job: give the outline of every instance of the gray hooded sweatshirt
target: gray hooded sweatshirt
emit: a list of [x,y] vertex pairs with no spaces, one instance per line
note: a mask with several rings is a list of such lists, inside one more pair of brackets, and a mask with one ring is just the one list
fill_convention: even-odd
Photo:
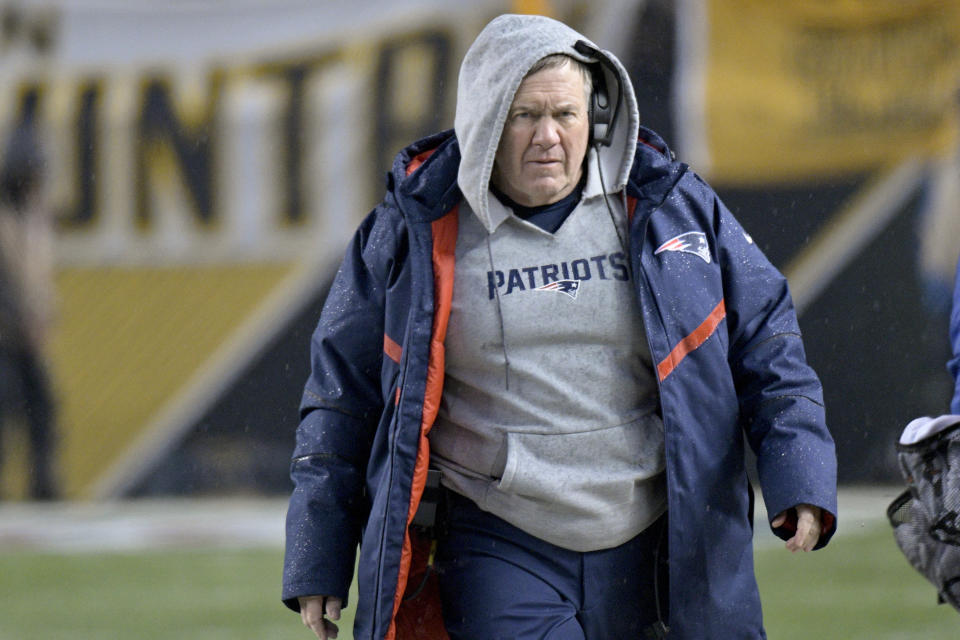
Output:
[[[446,342],[446,375],[442,405],[431,435],[432,462],[443,470],[444,484],[522,530],[558,546],[581,552],[613,547],[634,537],[665,511],[663,427],[657,413],[657,389],[625,249],[626,218],[623,194],[634,155],[639,121],[633,89],[622,63],[562,23],[540,16],[503,15],[490,23],[467,52],[460,71],[455,128],[462,156],[457,180],[465,199],[460,205],[453,301]],[[528,70],[540,59],[558,52],[591,64],[601,55],[608,59],[607,82],[613,102],[621,95],[612,144],[589,150],[582,200],[553,234],[516,216],[489,191],[497,146],[514,96]],[[574,48],[581,39],[591,46],[586,55]]]

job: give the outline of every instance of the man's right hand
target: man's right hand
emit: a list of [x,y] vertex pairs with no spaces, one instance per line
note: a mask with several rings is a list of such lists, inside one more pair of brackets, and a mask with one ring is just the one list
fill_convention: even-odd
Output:
[[319,640],[336,639],[338,634],[338,627],[331,620],[339,620],[343,600],[337,597],[327,596],[305,596],[298,599],[303,624],[312,630]]

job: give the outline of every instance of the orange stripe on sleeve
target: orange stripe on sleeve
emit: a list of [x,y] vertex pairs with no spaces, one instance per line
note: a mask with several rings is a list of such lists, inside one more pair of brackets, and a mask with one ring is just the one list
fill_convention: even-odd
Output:
[[658,377],[662,383],[687,355],[698,348],[712,335],[726,315],[725,306],[725,300],[721,300],[702,323],[692,332],[677,344],[668,355],[657,366]]
[[385,333],[384,335],[384,342],[383,351],[390,359],[399,364],[402,356],[402,347]]

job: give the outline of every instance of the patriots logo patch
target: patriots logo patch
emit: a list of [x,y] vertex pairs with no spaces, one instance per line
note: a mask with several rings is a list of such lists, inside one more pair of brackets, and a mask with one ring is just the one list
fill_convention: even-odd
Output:
[[579,280],[571,280],[559,280],[536,288],[535,291],[552,291],[564,294],[575,300],[577,297],[581,281]]
[[711,256],[705,232],[686,232],[675,237],[665,242],[658,248],[654,252],[654,256],[663,252],[680,252],[689,253],[698,256],[707,263],[711,263]]

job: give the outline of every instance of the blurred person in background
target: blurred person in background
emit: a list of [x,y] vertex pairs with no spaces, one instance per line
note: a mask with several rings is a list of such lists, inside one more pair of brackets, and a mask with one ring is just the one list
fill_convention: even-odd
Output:
[[907,488],[891,502],[886,511],[898,545],[912,566],[936,587],[939,603],[948,603],[960,612],[960,519],[956,507],[960,499],[960,259],[956,271],[949,332],[953,355],[946,365],[954,380],[954,390],[948,414],[916,417],[907,424],[895,446],[899,467]]
[[[295,486],[288,509],[282,599],[321,640],[334,635],[356,565],[359,592],[354,629],[356,638],[665,638],[765,638],[752,560],[753,495],[744,460],[744,432],[755,454],[771,527],[792,552],[825,546],[836,528],[836,457],[825,419],[820,382],[807,363],[787,284],[706,183],[677,161],[658,134],[640,126],[633,87],[620,61],[562,23],[544,17],[507,15],[493,20],[473,42],[461,65],[454,129],[417,141],[397,156],[384,199],[357,231],[330,291],[312,340],[311,375],[305,387],[291,473]],[[435,493],[441,497],[439,521],[419,520]],[[441,473],[440,489],[428,488],[431,467]]]
[[954,290],[950,323],[950,338],[952,347],[953,357],[949,362],[948,367],[954,379],[955,388],[950,408],[952,414],[960,415],[960,260],[958,262],[954,285]]
[[53,315],[53,223],[52,216],[42,197],[45,168],[39,137],[31,115],[14,127],[2,152],[0,168],[0,464],[3,460],[3,432],[18,420],[26,424],[29,444],[29,496],[40,501],[58,497],[54,458],[55,450],[54,400],[46,359],[46,348]]

